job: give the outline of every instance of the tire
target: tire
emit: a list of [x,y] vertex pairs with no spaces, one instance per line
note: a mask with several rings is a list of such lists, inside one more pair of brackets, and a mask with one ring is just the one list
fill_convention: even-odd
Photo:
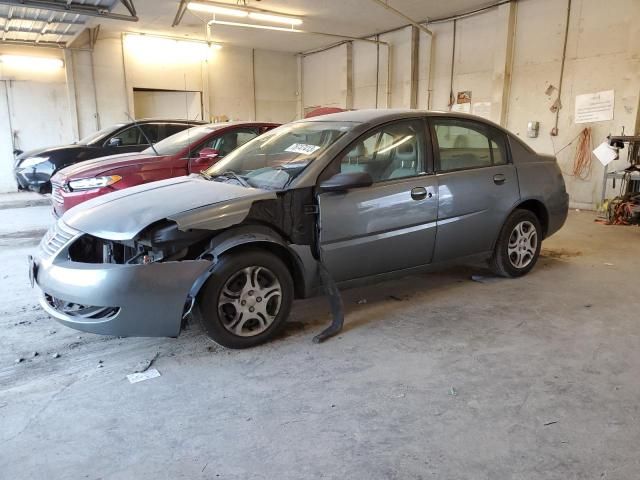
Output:
[[293,299],[294,286],[290,272],[282,260],[269,252],[257,249],[232,252],[220,257],[209,279],[205,284],[199,297],[200,320],[208,336],[217,343],[227,348],[240,349],[254,347],[271,339],[280,331],[288,317]]
[[513,278],[525,275],[535,266],[539,256],[542,238],[542,230],[538,216],[527,210],[517,209],[509,215],[505,222],[496,243],[490,263],[490,267],[496,275]]

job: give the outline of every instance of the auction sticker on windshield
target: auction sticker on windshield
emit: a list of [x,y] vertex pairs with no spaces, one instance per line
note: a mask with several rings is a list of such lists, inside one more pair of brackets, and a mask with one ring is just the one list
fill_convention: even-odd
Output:
[[295,143],[285,149],[285,151],[294,153],[298,153],[307,155],[311,154],[321,148],[315,145],[303,144],[299,143]]

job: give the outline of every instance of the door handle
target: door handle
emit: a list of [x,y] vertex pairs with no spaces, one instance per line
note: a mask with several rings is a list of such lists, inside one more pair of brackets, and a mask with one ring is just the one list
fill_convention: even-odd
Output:
[[427,191],[428,190],[424,187],[416,187],[411,190],[411,196],[413,200],[422,200],[426,198],[430,198],[434,195],[432,193]]
[[495,176],[494,174],[493,180],[496,185],[501,185],[505,183],[506,182],[506,178],[504,174],[496,174]]

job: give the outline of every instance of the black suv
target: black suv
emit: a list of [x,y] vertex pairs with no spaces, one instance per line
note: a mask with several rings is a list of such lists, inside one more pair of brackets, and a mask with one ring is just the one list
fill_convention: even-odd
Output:
[[20,189],[28,189],[43,193],[51,192],[50,178],[57,171],[72,164],[95,158],[117,154],[141,151],[149,147],[149,141],[155,143],[165,138],[192,126],[204,123],[195,121],[146,119],[140,120],[135,123],[120,123],[101,130],[73,144],[46,148],[20,153],[16,158],[14,169],[16,179]]

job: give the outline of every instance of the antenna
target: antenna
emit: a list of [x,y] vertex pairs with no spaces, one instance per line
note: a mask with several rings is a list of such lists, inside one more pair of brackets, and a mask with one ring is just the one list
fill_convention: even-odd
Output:
[[128,112],[125,112],[125,114],[129,119],[140,131],[143,136],[154,152],[156,156],[160,156],[159,155],[154,145],[141,127],[131,116]]

